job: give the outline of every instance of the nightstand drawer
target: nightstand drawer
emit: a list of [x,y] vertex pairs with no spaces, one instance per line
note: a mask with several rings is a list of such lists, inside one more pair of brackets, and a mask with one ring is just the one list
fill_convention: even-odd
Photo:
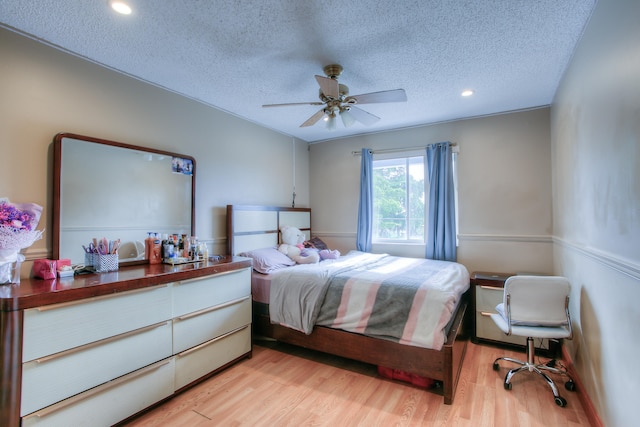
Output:
[[501,331],[490,317],[488,312],[476,311],[476,338],[481,339],[489,340],[513,344],[522,345],[526,345],[526,337],[519,336],[507,335]]
[[496,312],[495,307],[499,304],[503,302],[503,289],[501,288],[485,286],[476,286],[475,290],[476,304],[476,311],[481,311]]

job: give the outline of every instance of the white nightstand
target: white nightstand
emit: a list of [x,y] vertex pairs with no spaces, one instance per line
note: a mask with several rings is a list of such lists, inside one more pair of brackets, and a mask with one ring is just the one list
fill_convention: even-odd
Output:
[[[472,341],[475,343],[482,341],[497,344],[502,344],[513,345],[525,348],[527,338],[519,336],[508,336],[501,331],[490,318],[490,313],[496,313],[495,307],[503,301],[503,290],[505,281],[514,274],[499,272],[479,272],[472,272],[470,283],[472,287],[472,303],[474,310],[472,322],[473,326]],[[541,343],[536,339],[536,348],[546,351],[550,351],[549,342],[545,339]]]

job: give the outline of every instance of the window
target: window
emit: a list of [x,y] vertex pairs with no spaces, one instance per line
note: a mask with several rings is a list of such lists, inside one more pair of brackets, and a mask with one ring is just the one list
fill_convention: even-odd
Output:
[[[426,154],[424,150],[419,150],[388,152],[382,152],[374,153],[373,164],[373,214],[372,239],[374,243],[409,243],[424,244],[427,240],[427,223],[429,196],[429,189]],[[458,184],[457,175],[458,171],[457,160],[458,152],[455,147],[452,151],[452,165],[455,212],[455,226],[458,230]]]
[[425,226],[427,195],[427,187],[425,181],[425,154],[403,152],[399,158],[399,153],[380,155],[374,155],[373,166],[373,242],[384,242],[425,243]]

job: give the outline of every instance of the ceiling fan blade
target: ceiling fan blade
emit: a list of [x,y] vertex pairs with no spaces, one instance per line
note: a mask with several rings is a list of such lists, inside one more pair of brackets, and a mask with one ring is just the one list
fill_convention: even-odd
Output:
[[352,116],[358,121],[362,123],[367,126],[369,126],[375,123],[380,120],[380,117],[374,115],[366,111],[354,106],[349,106],[349,110]]
[[313,125],[323,117],[325,113],[323,108],[318,111],[307,120],[299,126],[302,127],[306,127],[311,126]]
[[390,90],[357,95],[352,96],[348,96],[345,100],[346,103],[355,103],[359,104],[372,103],[399,102],[407,102],[407,97],[404,89],[397,89],[395,90]]
[[315,77],[321,89],[323,94],[327,97],[335,99],[338,99],[340,95],[339,92],[339,84],[337,80],[329,78],[316,75]]
[[324,105],[324,103],[320,102],[302,102],[298,103],[290,103],[270,104],[265,104],[261,106],[263,107],[277,107],[288,106],[309,105]]

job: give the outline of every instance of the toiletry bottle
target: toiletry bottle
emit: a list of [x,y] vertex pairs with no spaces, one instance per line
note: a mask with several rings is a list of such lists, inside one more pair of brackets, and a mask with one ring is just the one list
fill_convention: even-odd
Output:
[[182,251],[180,255],[182,257],[189,258],[189,241],[186,234],[182,234],[182,238],[181,238],[183,243],[182,247]]
[[152,264],[158,264],[162,262],[162,246],[160,237],[158,233],[155,233],[151,242],[151,249],[149,263]]
[[153,235],[152,231],[147,233],[147,237],[145,240],[145,260],[150,260],[151,256],[152,243],[153,239]]
[[179,257],[183,257],[184,249],[184,239],[183,237],[184,235],[178,237],[177,256]]
[[167,244],[168,246],[169,241],[169,237],[168,234],[164,233],[161,242],[161,257],[164,262],[165,258],[168,258],[168,256],[165,252],[165,248]]
[[162,258],[163,262],[168,263],[173,263],[175,256],[175,250],[174,243],[173,239],[168,236],[163,240],[162,245],[163,250],[162,251]]
[[195,236],[190,236],[189,239],[189,259],[193,261],[197,260],[198,258],[198,254],[197,237]]

